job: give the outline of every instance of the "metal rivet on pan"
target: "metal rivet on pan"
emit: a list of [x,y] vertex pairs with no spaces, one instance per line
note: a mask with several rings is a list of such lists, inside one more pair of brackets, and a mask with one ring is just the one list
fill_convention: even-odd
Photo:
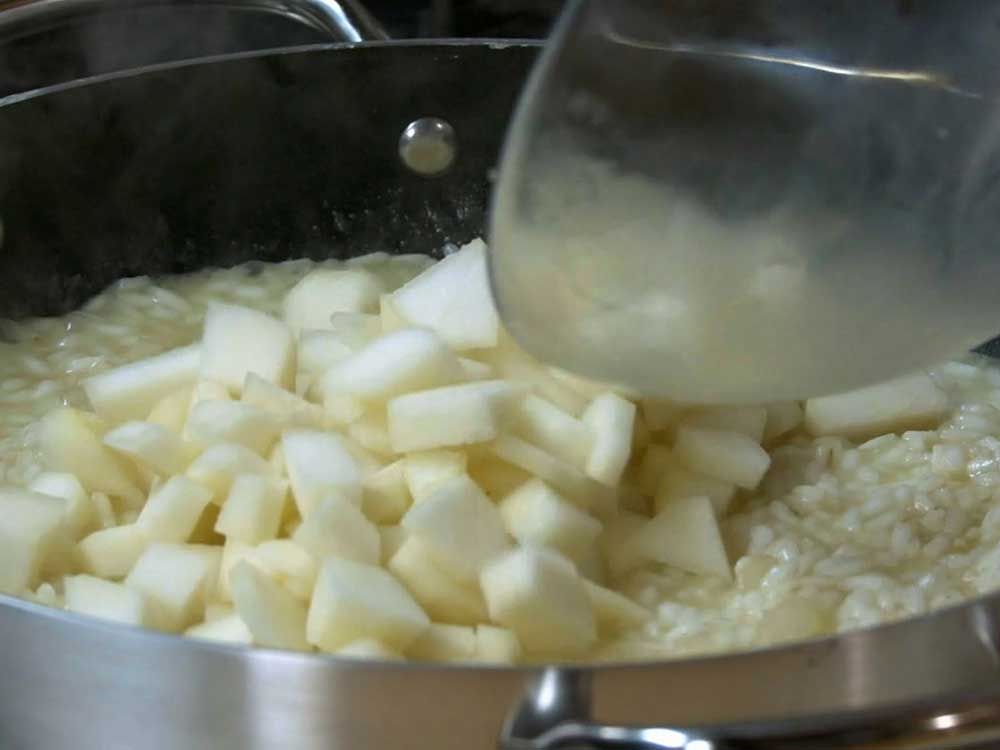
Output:
[[457,139],[453,127],[446,121],[437,117],[424,117],[411,122],[404,130],[399,140],[398,149],[399,155],[405,166],[415,173],[425,176],[435,176],[443,173],[451,166],[455,159],[457,150]]

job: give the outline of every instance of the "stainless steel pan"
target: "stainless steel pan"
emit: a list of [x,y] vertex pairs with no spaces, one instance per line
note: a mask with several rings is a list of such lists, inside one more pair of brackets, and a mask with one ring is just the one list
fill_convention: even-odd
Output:
[[[66,312],[119,276],[300,256],[343,257],[367,251],[435,251],[445,240],[462,241],[482,232],[487,193],[504,125],[537,48],[521,44],[456,42],[313,47],[176,65],[55,87],[0,101],[0,317]],[[114,626],[0,597],[0,748],[7,750],[223,750],[234,749],[351,750],[401,748],[448,750],[646,749],[729,750],[767,748],[987,748],[1000,744],[1000,596],[991,596],[925,618],[835,638],[733,656],[622,666],[498,669],[357,663],[329,657],[218,646]],[[457,155],[451,169],[433,178],[411,171],[397,156],[399,139],[409,123],[421,117],[443,118],[456,131]]]

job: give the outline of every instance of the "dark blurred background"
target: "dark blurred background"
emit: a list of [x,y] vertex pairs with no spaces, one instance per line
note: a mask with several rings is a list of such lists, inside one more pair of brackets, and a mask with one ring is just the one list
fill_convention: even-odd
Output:
[[[252,2],[207,0],[47,0],[45,5],[55,13],[35,14],[32,0],[0,0],[0,97],[87,77],[149,65],[213,55],[331,41],[329,35],[286,10],[296,4],[287,0],[256,0]],[[564,0],[366,0],[364,4],[393,38],[487,37],[502,38],[544,38]]]

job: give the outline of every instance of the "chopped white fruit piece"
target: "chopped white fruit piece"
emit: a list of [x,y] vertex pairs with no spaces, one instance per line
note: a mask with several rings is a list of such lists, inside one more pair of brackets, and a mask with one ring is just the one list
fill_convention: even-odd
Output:
[[259,569],[245,561],[241,561],[230,571],[229,580],[231,593],[236,611],[251,633],[255,644],[267,647],[303,650],[308,650],[309,646],[305,639],[306,606],[302,602]]
[[383,333],[380,318],[377,314],[350,312],[337,312],[330,315],[329,327],[342,341],[356,351],[369,344]]
[[594,544],[603,529],[601,523],[567,501],[539,479],[532,479],[509,495],[500,503],[499,509],[507,530],[520,544],[550,547],[574,560],[582,559]]
[[366,406],[364,402],[356,397],[333,394],[321,395],[322,407],[329,422],[338,427],[345,428],[362,417],[366,410]]
[[208,594],[218,576],[221,557],[221,549],[197,545],[185,545],[156,543],[149,546],[140,557],[125,580],[125,585],[144,594],[150,604],[154,627],[172,632],[178,632],[202,619]]
[[385,414],[379,411],[366,411],[362,416],[349,425],[347,431],[350,438],[367,450],[375,454],[388,457],[394,454],[388,432]]
[[498,501],[533,477],[520,468],[498,458],[491,453],[485,452],[473,457],[468,467],[468,474],[484,491],[493,501]]
[[935,426],[947,413],[949,406],[947,395],[924,373],[920,372],[872,386],[841,394],[809,399],[805,407],[805,427],[813,435],[835,435],[856,439],[911,429],[919,429]]
[[496,438],[509,419],[512,405],[516,392],[511,385],[503,381],[483,381],[417,392],[397,397],[389,401],[387,409],[389,435],[395,452],[406,452],[487,442]]
[[607,486],[615,486],[620,482],[622,474],[630,456],[636,411],[635,404],[612,392],[606,392],[593,400],[582,416],[582,421],[589,427],[593,442],[591,451],[586,463],[586,474]]
[[77,540],[96,525],[96,513],[91,498],[74,474],[63,472],[43,472],[29,483],[28,490],[65,500],[64,512],[65,528],[72,539]]
[[515,664],[520,661],[523,656],[523,650],[516,634],[511,630],[494,626],[481,624],[476,627],[476,652],[474,657],[475,661],[500,664]]
[[163,476],[171,475],[183,471],[191,454],[178,435],[162,425],[143,421],[128,421],[106,432],[103,439],[105,445],[134,461],[137,465]]
[[253,637],[245,622],[237,614],[233,613],[225,616],[212,619],[206,617],[206,621],[190,627],[183,634],[188,637],[224,643],[250,645],[253,641]]
[[485,562],[507,548],[509,543],[499,510],[470,478],[463,476],[448,481],[440,485],[424,500],[413,505],[401,521],[407,532],[425,543],[443,569],[460,581],[475,583]]
[[495,379],[494,370],[490,365],[470,358],[460,357],[458,361],[462,373],[461,379],[465,381],[478,381]]
[[322,408],[287,390],[267,381],[253,373],[249,373],[244,383],[241,397],[242,401],[265,411],[278,421],[282,427],[322,428],[325,424],[325,415]]
[[272,476],[274,472],[269,462],[244,446],[235,444],[218,444],[208,448],[192,462],[185,473],[190,478],[212,490],[214,502],[221,504],[229,493],[234,478],[240,474],[254,474]]
[[336,333],[330,330],[310,330],[302,332],[298,339],[297,345],[296,364],[299,372],[317,377],[339,362],[349,357],[356,351],[355,347],[345,341]]
[[484,599],[477,583],[471,584],[461,583],[440,568],[433,554],[421,540],[412,536],[405,539],[389,561],[387,567],[406,587],[431,618],[439,622],[463,624],[474,624],[488,620]]
[[783,401],[770,403],[765,405],[767,417],[763,438],[763,443],[769,443],[793,430],[802,423],[804,415],[802,406],[797,401]]
[[149,540],[135,523],[103,529],[92,533],[79,542],[79,549],[81,560],[84,570],[99,578],[121,578],[128,574],[149,544]]
[[642,459],[639,463],[636,475],[638,489],[647,496],[654,496],[662,484],[663,477],[666,470],[673,458],[669,447],[655,443],[651,443],[646,448]]
[[395,661],[404,660],[399,653],[388,648],[378,640],[367,638],[362,638],[348,644],[335,652],[335,656],[357,659],[372,660]]
[[301,523],[292,536],[293,540],[318,560],[334,557],[349,559],[361,563],[376,565],[380,562],[380,536],[374,524],[368,520],[357,506],[335,494],[331,494]]
[[174,392],[193,384],[197,378],[201,359],[200,345],[193,345],[168,351],[162,354],[127,364],[84,379],[81,384],[96,412],[103,418],[113,423],[134,419],[143,419],[158,402]]
[[96,492],[91,494],[91,499],[94,509],[98,527],[103,529],[107,529],[115,526],[119,523],[117,519],[115,510],[109,497],[104,493]]
[[589,581],[584,582],[593,607],[597,623],[598,629],[601,633],[615,633],[637,627],[650,620],[651,612],[620,593]]
[[477,239],[462,247],[460,251],[448,256],[428,269],[392,294],[392,304],[401,316],[414,324],[432,329],[442,336],[453,349],[460,350],[495,346],[497,342],[499,323],[490,288],[486,263],[486,245]]
[[548,400],[572,416],[577,417],[582,413],[589,400],[583,395],[555,379],[547,367],[543,366],[520,348],[507,333],[501,330],[497,347],[476,353],[476,358],[491,366],[495,373],[494,377],[524,384],[527,388]]
[[273,415],[251,404],[240,401],[229,401],[207,400],[199,403],[192,409],[185,427],[186,434],[193,439],[207,445],[229,443],[242,445],[261,455],[265,454],[275,442],[282,425]]
[[159,400],[151,409],[145,421],[151,424],[161,425],[177,435],[181,435],[186,420],[194,389],[187,387],[170,393]]
[[755,488],[763,477],[770,465],[770,456],[758,443],[741,433],[683,427],[678,430],[674,453],[677,458],[688,468],[698,473],[749,489]]
[[289,291],[284,300],[284,320],[297,336],[302,330],[329,328],[332,314],[342,312],[374,312],[378,307],[379,298],[385,290],[381,280],[370,272],[360,269],[341,270],[319,269],[307,274]]
[[613,510],[615,502],[614,492],[586,475],[580,470],[570,464],[559,460],[538,448],[514,436],[503,435],[490,446],[496,456],[509,463],[546,482],[568,499],[599,517],[602,517]]
[[638,554],[645,559],[668,564],[693,573],[720,577],[731,580],[732,572],[710,499],[703,497],[690,497],[678,499],[664,506],[656,516],[648,521],[627,543],[634,546]]
[[242,474],[234,479],[228,496],[214,526],[215,531],[227,537],[249,544],[257,544],[277,537],[284,508],[287,491],[287,484],[265,476],[250,474]]
[[407,651],[408,658],[418,661],[451,662],[468,661],[475,657],[477,644],[476,631],[473,627],[449,624],[432,623],[413,643]]
[[582,469],[586,466],[594,444],[594,438],[590,430],[583,422],[546,399],[530,394],[521,401],[518,406],[512,429],[515,434],[558,458]]
[[67,503],[64,499],[15,488],[2,488],[0,492],[0,594],[19,594],[26,588],[34,588],[43,566],[48,563],[48,558],[61,548],[66,537],[65,518]]
[[347,644],[364,637],[375,638],[391,649],[402,652],[431,624],[428,617],[403,586],[388,573],[380,568],[332,557],[324,563],[317,580],[307,618],[307,638],[310,643],[327,652],[335,652]]
[[717,517],[722,517],[727,511],[736,491],[736,486],[732,483],[706,476],[688,469],[671,456],[665,460],[665,466],[660,487],[653,499],[657,513],[667,504],[681,498],[700,496],[708,497],[711,501]]
[[462,370],[457,358],[439,336],[430,331],[419,329],[402,329],[378,338],[349,358],[331,367],[323,376],[320,386],[321,392],[354,396],[365,400],[383,401],[401,394],[428,389],[453,383],[460,379]]
[[318,569],[316,561],[307,551],[290,539],[278,539],[263,543],[246,553],[245,559],[266,571],[279,583],[296,596],[304,600],[309,598],[314,587]]
[[191,390],[188,414],[199,404],[205,401],[231,401],[232,397],[229,390],[224,384],[209,380],[199,380]]
[[380,548],[380,561],[383,566],[387,565],[391,559],[402,546],[408,537],[405,527],[398,525],[378,526],[381,541]]
[[236,613],[233,607],[230,603],[212,602],[206,606],[204,618],[205,623],[231,616]]
[[685,413],[680,421],[681,425],[717,430],[738,432],[747,436],[758,443],[762,441],[768,416],[767,410],[763,407],[747,406],[745,407],[700,407]]
[[362,480],[362,509],[367,518],[378,524],[395,524],[400,520],[412,503],[411,494],[407,486],[405,472],[405,460],[401,459],[386,466]]
[[344,439],[332,433],[307,430],[288,430],[282,434],[282,442],[288,474],[296,504],[303,519],[307,518],[331,491],[354,503],[361,504],[361,472]]
[[88,575],[66,576],[63,581],[64,605],[68,611],[114,621],[127,625],[142,626],[149,624],[149,616],[145,599],[142,593],[123,585]]
[[[381,470],[386,464],[385,457],[381,457],[363,446],[349,436],[343,436],[343,443],[346,450],[355,461],[361,480]],[[360,488],[357,501],[360,505]]]
[[380,311],[379,315],[383,333],[389,333],[403,328],[412,327],[412,323],[404,318],[395,305],[393,301],[393,295],[389,294],[383,294],[380,299]]
[[415,503],[427,497],[435,488],[443,482],[466,474],[467,458],[465,452],[439,449],[409,453],[403,461],[405,480],[411,497]]
[[251,553],[255,551],[255,547],[234,539],[227,539],[223,546],[218,579],[216,583],[217,595],[222,602],[232,602],[229,576],[232,570],[239,562],[250,559]]
[[629,511],[620,511],[605,522],[604,531],[599,541],[599,545],[607,562],[609,571],[614,578],[618,578],[643,564],[644,560],[637,547],[632,543],[632,539],[649,521],[648,517]]
[[127,464],[109,448],[102,444],[100,434],[102,427],[97,417],[69,408],[60,408],[48,413],[40,422],[40,440],[44,461],[51,470],[73,473],[90,492],[102,492],[134,502],[141,501],[143,494],[138,488],[135,475]]
[[291,386],[295,357],[295,342],[287,326],[273,317],[247,307],[211,302],[207,309],[201,348],[201,377],[221,383],[235,391],[241,390],[248,373],[252,372],[270,382],[284,386]]
[[685,409],[684,405],[670,401],[660,400],[642,399],[641,408],[644,419],[651,433],[657,433],[667,429],[675,424]]
[[526,650],[550,656],[583,653],[596,643],[596,629],[594,613],[583,581],[568,560],[548,550],[521,547],[490,561],[482,572],[481,583],[491,620],[514,631]]
[[213,495],[211,490],[184,476],[173,476],[154,491],[141,511],[136,523],[150,541],[181,543],[189,539],[207,505],[211,502]]

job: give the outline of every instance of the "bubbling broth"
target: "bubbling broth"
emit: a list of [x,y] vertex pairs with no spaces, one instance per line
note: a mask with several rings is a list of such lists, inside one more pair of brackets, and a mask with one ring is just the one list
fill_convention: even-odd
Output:
[[501,328],[488,291],[484,245],[477,240],[437,262],[428,257],[372,255],[345,262],[255,263],[179,276],[122,280],[66,317],[6,322],[0,371],[0,591],[53,607],[199,638],[367,658],[500,663],[653,659],[758,647],[912,617],[998,588],[1000,572],[1000,369],[983,359],[954,362],[886,384],[838,396],[743,407],[696,406],[651,399],[547,367],[523,352]]

